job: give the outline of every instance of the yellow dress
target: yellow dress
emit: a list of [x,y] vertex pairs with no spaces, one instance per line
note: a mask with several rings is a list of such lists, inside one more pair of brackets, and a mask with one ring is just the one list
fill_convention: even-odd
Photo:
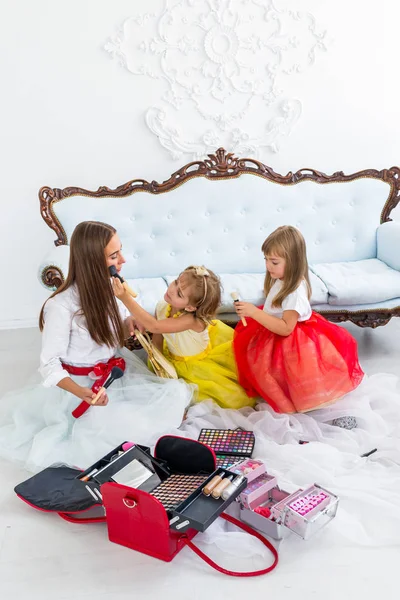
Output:
[[[237,371],[232,347],[233,329],[216,319],[212,325],[208,326],[203,332],[188,330],[182,332],[163,334],[163,353],[174,365],[179,376],[183,379],[198,386],[198,394],[195,401],[200,401],[211,398],[224,408],[238,409],[247,406],[254,406],[256,400],[248,397],[244,389],[239,385]],[[157,320],[169,318],[171,311],[171,306],[162,300],[157,304],[156,311]]]

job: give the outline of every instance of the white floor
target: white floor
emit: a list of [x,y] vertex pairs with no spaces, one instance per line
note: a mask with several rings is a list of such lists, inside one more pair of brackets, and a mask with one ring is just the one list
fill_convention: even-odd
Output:
[[[170,563],[165,563],[108,542],[106,528],[102,525],[71,525],[54,516],[34,511],[18,500],[13,491],[15,485],[26,478],[27,473],[4,461],[0,465],[0,590],[2,599],[117,600],[133,597],[140,599],[166,598],[195,600],[200,599],[256,597],[279,595],[280,600],[313,598],[336,599],[371,599],[384,592],[386,600],[398,599],[397,572],[400,561],[400,544],[389,547],[376,546],[368,548],[354,544],[345,546],[335,531],[335,520],[315,538],[305,542],[293,536],[288,537],[280,547],[280,564],[272,574],[254,579],[237,579],[218,574],[203,563],[187,548]],[[37,367],[40,337],[36,329],[0,331],[0,397],[7,391],[22,386]],[[368,374],[387,372],[400,376],[400,321],[394,321],[374,331],[347,326],[358,340],[362,366]],[[244,570],[263,565],[261,559],[241,565]],[[231,558],[227,557],[225,567],[234,568]],[[331,553],[336,545],[338,553]]]

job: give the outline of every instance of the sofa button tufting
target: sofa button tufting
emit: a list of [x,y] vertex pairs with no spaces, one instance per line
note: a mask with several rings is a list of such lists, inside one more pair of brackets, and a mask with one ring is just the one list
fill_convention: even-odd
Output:
[[352,239],[352,242],[356,242],[357,240],[356,236],[355,238],[354,236]]
[[248,246],[246,245],[244,246],[243,247],[243,251],[247,251],[248,250]]
[[132,222],[136,220],[136,217],[135,216],[131,216],[130,219]]
[[228,233],[229,229],[228,231],[228,228],[224,228],[223,232],[224,230],[224,233]]
[[247,213],[245,212],[247,211],[243,210],[239,213],[243,216]]
[[136,252],[134,255],[133,253],[133,258],[136,259],[140,258],[139,257],[139,256]]
[[153,232],[151,235],[150,233],[150,238],[153,239],[155,239],[155,236]]
[[315,243],[315,245],[320,245],[320,241],[318,240],[316,240]]
[[168,219],[171,219],[172,218],[172,214],[169,213],[167,216]]
[[212,250],[211,249],[207,249],[207,253],[210,254],[212,253]]
[[277,212],[282,212],[282,208],[280,207],[278,207],[277,210]]
[[207,212],[205,212],[205,216],[208,217],[210,216],[210,214],[207,210]]
[[170,252],[170,256],[174,257],[175,256],[175,252],[171,251],[173,252]]
[[337,220],[334,220],[331,222],[333,226],[335,226],[337,222],[335,221]]

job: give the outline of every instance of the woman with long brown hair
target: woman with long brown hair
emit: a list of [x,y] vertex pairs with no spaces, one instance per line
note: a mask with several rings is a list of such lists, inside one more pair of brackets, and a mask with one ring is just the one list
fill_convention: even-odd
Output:
[[[0,419],[0,456],[23,461],[28,469],[35,471],[57,462],[85,467],[123,441],[130,440],[139,443],[150,444],[163,432],[180,425],[185,409],[192,397],[192,387],[181,380],[159,379],[148,370],[144,362],[122,347],[132,328],[129,313],[114,295],[108,268],[113,265],[120,272],[124,259],[118,234],[112,226],[100,222],[88,221],[78,224],[71,237],[69,269],[66,281],[45,303],[40,314],[39,325],[43,335],[39,369],[44,385],[34,385],[14,393],[2,400],[2,415]],[[92,401],[114,367],[124,370],[124,375],[98,396],[93,406]]]

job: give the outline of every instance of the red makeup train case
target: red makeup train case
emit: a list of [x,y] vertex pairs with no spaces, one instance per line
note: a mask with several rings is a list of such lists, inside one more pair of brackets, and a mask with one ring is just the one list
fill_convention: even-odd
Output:
[[[222,474],[227,480],[231,475],[228,469],[216,468],[215,454],[211,448],[194,440],[172,436],[163,436],[157,442],[153,457],[147,447],[125,442],[84,471],[65,466],[52,466],[16,486],[15,491],[19,498],[37,509],[57,513],[67,521],[78,523],[106,522],[108,529],[109,540],[165,561],[171,561],[179,551],[188,546],[200,557],[217,570],[228,575],[245,577],[265,574],[277,567],[278,555],[273,545],[260,534],[247,525],[224,513],[225,509],[247,485],[247,479],[237,488],[237,492],[226,500],[204,496],[202,490],[213,477]],[[216,564],[196,546],[192,541],[199,531],[203,531],[219,516],[260,540],[270,551],[274,558],[273,564],[262,570],[242,573],[229,571]],[[136,487],[122,483],[132,472],[131,467],[139,467],[141,475],[144,467],[146,479]],[[167,504],[162,495],[165,488],[172,496],[174,504]]]

